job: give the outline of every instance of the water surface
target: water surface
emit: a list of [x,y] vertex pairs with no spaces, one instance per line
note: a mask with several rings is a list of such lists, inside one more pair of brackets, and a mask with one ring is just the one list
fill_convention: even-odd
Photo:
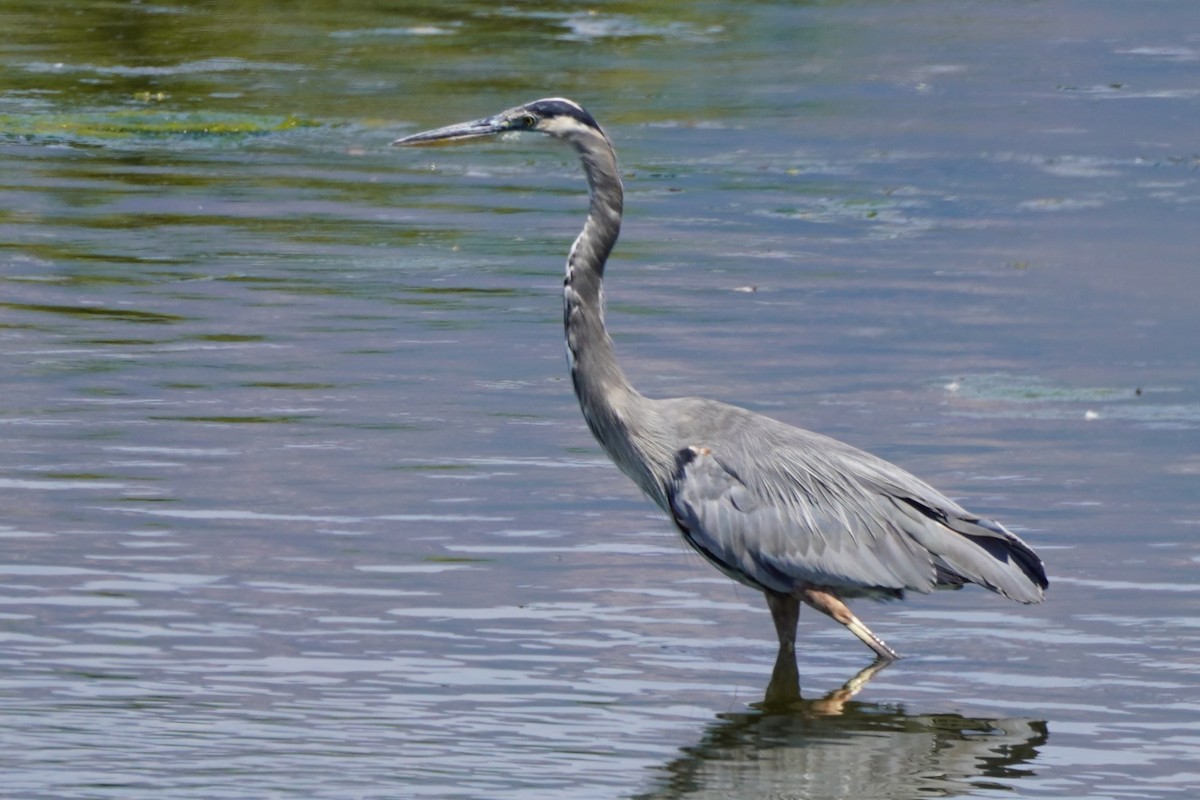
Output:
[[[0,48],[0,333],[7,358],[0,409],[0,710],[0,775],[9,798],[356,797],[1190,797],[1200,786],[1200,545],[1200,386],[1197,351],[1197,10],[1183,0],[985,4],[858,2],[802,4],[409,4],[405,10],[347,11],[338,4],[0,3],[8,35]],[[392,138],[554,93],[584,101],[616,140],[627,179],[627,225],[610,270],[609,321],[628,372],[647,395],[709,394],[836,436],[892,459],[1027,538],[1046,557],[1052,584],[1047,604],[1026,609],[975,589],[857,610],[905,658],[852,695],[840,691],[870,660],[859,643],[826,620],[801,616],[803,703],[785,713],[758,707],[775,652],[762,599],[710,570],[604,458],[583,425],[565,374],[558,305],[562,262],[586,204],[574,156],[535,137],[420,152],[388,149]]]

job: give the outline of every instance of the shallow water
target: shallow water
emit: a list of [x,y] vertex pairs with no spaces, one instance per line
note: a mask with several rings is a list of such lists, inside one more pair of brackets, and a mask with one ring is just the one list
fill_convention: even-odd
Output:
[[[434,3],[386,13],[321,4],[3,4],[7,35],[0,47],[0,334],[8,360],[0,403],[0,712],[0,783],[9,798],[155,797],[1191,797],[1200,787],[1200,447],[1197,238],[1200,12],[1183,2],[859,3],[548,6]],[[1027,609],[974,589],[857,611],[905,656],[850,698],[837,691],[869,662],[867,650],[827,620],[801,616],[803,704],[785,715],[758,708],[775,653],[762,599],[707,568],[603,457],[583,426],[564,371],[558,302],[561,265],[585,204],[572,154],[531,137],[436,151],[391,151],[396,135],[487,114],[548,93],[583,100],[615,137],[627,178],[627,226],[610,271],[609,322],[630,375],[645,393],[714,395],[850,441],[896,461],[1028,539],[1044,555],[1053,581],[1047,603]]]

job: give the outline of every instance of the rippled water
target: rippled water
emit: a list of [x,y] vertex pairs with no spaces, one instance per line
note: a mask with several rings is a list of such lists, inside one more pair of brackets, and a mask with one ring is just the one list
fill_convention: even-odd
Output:
[[[7,358],[0,401],[0,785],[10,798],[155,797],[1191,797],[1200,787],[1200,407],[1197,240],[1200,15],[1186,2],[858,3],[700,3],[684,7],[434,4],[350,12],[336,4],[0,3],[7,35],[0,45],[0,336]],[[627,177],[627,226],[611,270],[609,321],[631,376],[648,395],[705,393],[840,437],[894,460],[1024,535],[1045,556],[1053,582],[1047,604],[1027,609],[975,590],[858,609],[872,628],[908,657],[854,689],[868,652],[828,620],[801,617],[803,703],[785,713],[758,707],[774,657],[773,630],[760,598],[707,568],[602,456],[581,422],[563,365],[558,298],[561,264],[585,204],[572,154],[531,138],[419,153],[386,147],[398,134],[475,117],[549,93],[583,100],[615,137]]]

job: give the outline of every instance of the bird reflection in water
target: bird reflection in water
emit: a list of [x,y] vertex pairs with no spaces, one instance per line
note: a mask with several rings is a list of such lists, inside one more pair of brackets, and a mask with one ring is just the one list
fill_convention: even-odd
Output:
[[643,800],[674,798],[916,798],[974,795],[983,790],[1011,791],[1017,781],[1035,774],[1031,764],[1049,737],[1045,720],[1022,718],[971,718],[956,714],[908,714],[903,707],[858,702],[851,699],[887,662],[876,662],[837,689],[816,700],[768,698],[749,711],[721,714],[707,726],[696,744],[682,748],[682,754],[659,768],[658,787],[634,797]]
[[763,710],[776,712],[797,711],[808,714],[831,715],[841,714],[847,702],[857,695],[876,674],[891,664],[890,660],[880,658],[862,670],[838,689],[829,692],[819,700],[804,700],[800,693],[798,671],[795,658],[779,657],[763,699],[759,706]]

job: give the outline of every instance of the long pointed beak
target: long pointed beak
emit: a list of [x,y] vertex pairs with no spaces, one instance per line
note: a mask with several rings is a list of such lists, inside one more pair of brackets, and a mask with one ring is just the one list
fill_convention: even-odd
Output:
[[418,133],[403,137],[392,142],[393,146],[418,146],[436,143],[475,138],[500,133],[508,129],[501,117],[489,117],[482,119],[453,125]]

